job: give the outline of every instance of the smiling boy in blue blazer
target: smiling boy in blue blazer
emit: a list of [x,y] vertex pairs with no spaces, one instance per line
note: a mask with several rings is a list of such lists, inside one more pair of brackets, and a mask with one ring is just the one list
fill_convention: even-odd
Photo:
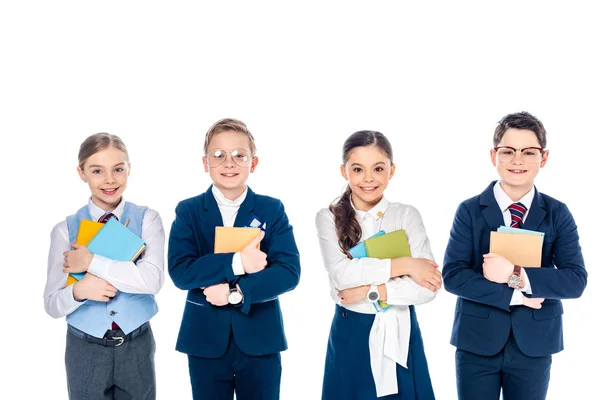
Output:
[[[168,256],[168,271],[176,286],[188,292],[176,349],[188,355],[189,369],[194,399],[233,399],[234,391],[239,400],[279,400],[281,369],[280,352],[287,348],[278,296],[296,287],[300,277],[299,256],[292,230],[282,204],[278,199],[255,194],[246,184],[249,174],[254,172],[258,162],[253,136],[243,122],[231,118],[217,121],[209,130],[205,139],[203,163],[213,182],[205,193],[179,203],[170,233]],[[214,254],[215,226],[261,227],[261,234],[241,252]]]
[[[552,354],[563,350],[562,316],[563,310],[561,299],[580,297],[588,281],[575,222],[566,205],[538,191],[534,185],[534,179],[547,162],[549,153],[546,149],[546,132],[542,122],[526,111],[505,116],[499,123],[494,134],[494,147],[490,152],[491,160],[499,175],[499,180],[490,184],[481,194],[461,203],[456,213],[445,255],[442,275],[446,290],[458,296],[451,341],[456,348],[456,368],[458,396],[460,400],[498,400],[501,389],[505,400],[545,399],[549,383]],[[489,252],[491,231],[495,231],[502,225],[544,232],[541,268],[528,268],[510,263],[506,258]]]

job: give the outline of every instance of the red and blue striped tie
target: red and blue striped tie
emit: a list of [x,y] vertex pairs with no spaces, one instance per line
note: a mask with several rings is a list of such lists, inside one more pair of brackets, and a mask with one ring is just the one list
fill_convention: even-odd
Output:
[[[101,216],[98,220],[98,222],[105,224],[111,217],[114,217],[118,222],[118,217],[112,213],[105,213],[105,214]],[[116,322],[115,324],[114,320],[111,324],[111,329],[114,330],[119,330],[120,328]]]
[[521,228],[522,224],[523,217],[527,209],[521,202],[511,204],[508,208],[511,214],[511,228]]

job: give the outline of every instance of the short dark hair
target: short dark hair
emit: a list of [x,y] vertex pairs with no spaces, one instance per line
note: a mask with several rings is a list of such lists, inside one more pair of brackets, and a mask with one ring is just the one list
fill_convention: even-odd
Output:
[[541,147],[545,149],[547,144],[546,131],[541,121],[530,113],[526,112],[520,112],[518,113],[508,114],[499,121],[494,133],[493,141],[494,147],[498,146],[502,139],[505,133],[509,129],[520,129],[532,131],[536,136]]

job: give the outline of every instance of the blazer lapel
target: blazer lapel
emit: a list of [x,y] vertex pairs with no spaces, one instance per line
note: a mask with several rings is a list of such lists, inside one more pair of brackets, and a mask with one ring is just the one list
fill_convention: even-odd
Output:
[[201,223],[204,228],[202,230],[207,236],[209,243],[214,243],[215,229],[216,226],[223,226],[222,216],[217,204],[216,200],[212,192],[212,184],[205,193],[204,200],[204,210],[203,217]]
[[534,198],[532,202],[531,207],[524,222],[522,226],[523,229],[532,230],[537,230],[537,229],[545,217],[546,216],[545,205],[542,197],[535,187],[535,193]]
[[255,195],[253,191],[248,187],[246,197],[240,206],[234,223],[234,227],[247,227],[255,207]]
[[494,196],[493,189],[496,182],[494,181],[481,193],[480,198],[480,205],[483,209],[481,211],[491,231],[496,231],[499,226],[504,225],[504,221],[502,213],[498,204]]

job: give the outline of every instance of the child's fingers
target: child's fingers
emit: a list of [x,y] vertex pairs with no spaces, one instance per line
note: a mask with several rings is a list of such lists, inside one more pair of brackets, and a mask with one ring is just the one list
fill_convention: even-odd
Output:
[[260,230],[259,235],[248,244],[247,248],[256,248],[264,237],[265,235],[264,231]]

